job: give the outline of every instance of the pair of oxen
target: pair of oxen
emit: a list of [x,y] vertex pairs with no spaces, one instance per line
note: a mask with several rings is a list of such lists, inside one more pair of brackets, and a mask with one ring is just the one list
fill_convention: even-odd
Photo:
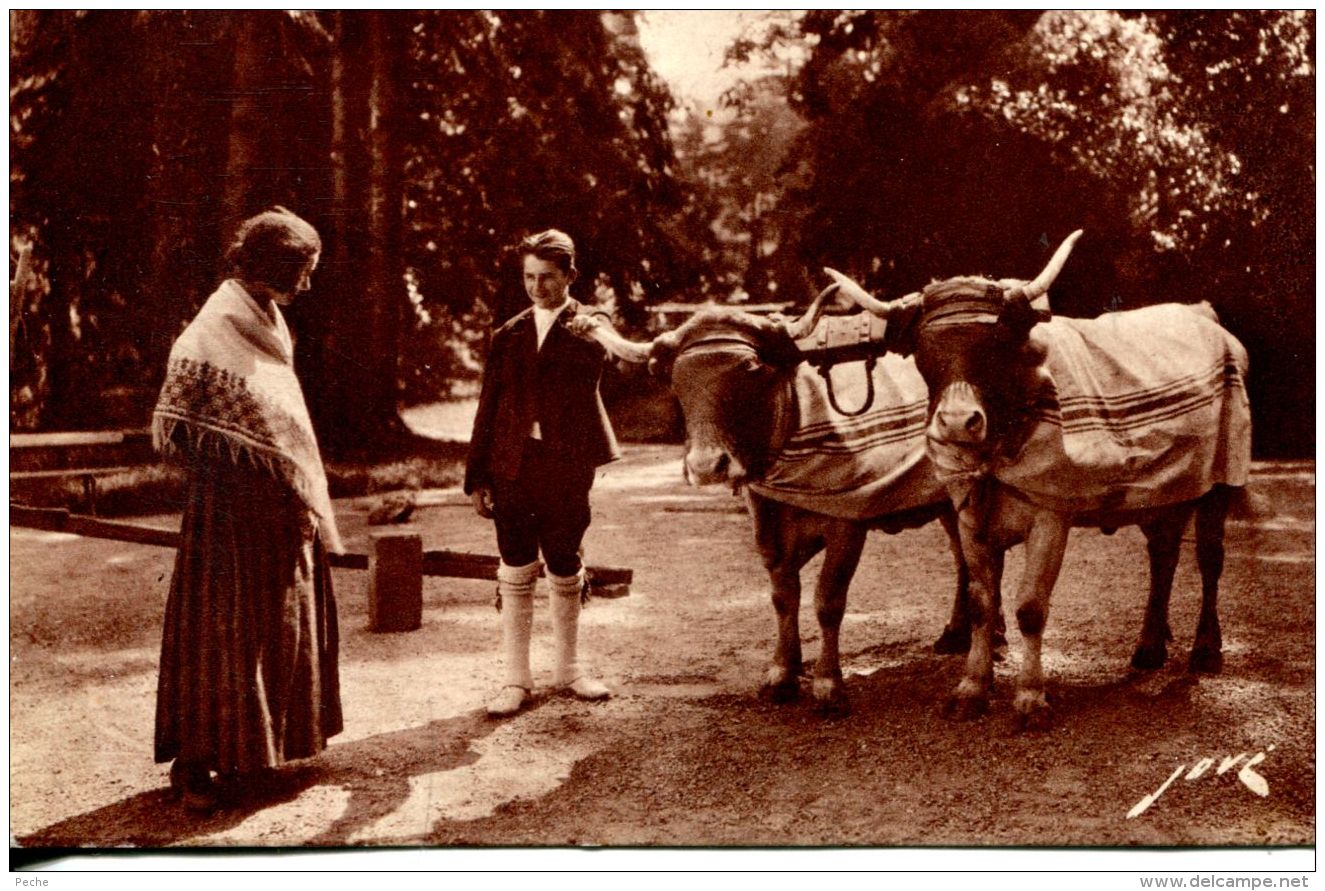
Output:
[[[1152,671],[1167,659],[1168,607],[1183,532],[1194,515],[1202,601],[1189,670],[1216,673],[1223,667],[1216,595],[1223,564],[1223,528],[1231,497],[1244,486],[1251,452],[1245,349],[1219,325],[1209,305],[1168,304],[1083,320],[1051,318],[1046,296],[1081,232],[1068,237],[1034,280],[951,278],[895,301],[881,302],[839,272],[799,320],[768,319],[721,307],[707,310],[647,343],[627,341],[602,319],[584,318],[576,333],[595,339],[617,358],[644,363],[668,380],[682,407],[686,432],[683,468],[691,484],[723,483],[744,489],[758,549],[771,579],[779,636],[762,692],[779,702],[797,697],[802,664],[799,630],[800,570],[817,552],[825,551],[814,598],[823,644],[811,679],[814,696],[829,713],[850,710],[839,660],[839,632],[848,590],[869,528],[897,531],[939,520],[951,540],[959,580],[952,615],[934,650],[968,654],[962,680],[943,708],[950,718],[969,719],[988,710],[996,648],[1002,641],[1001,577],[1007,549],[1026,544],[1025,570],[1014,595],[1015,620],[1024,644],[1013,706],[1021,725],[1040,730],[1051,722],[1040,655],[1049,603],[1071,527],[1141,527],[1148,545],[1151,590],[1132,667]],[[880,388],[869,423],[822,406],[824,384],[807,365],[802,348],[833,294],[886,321],[886,335],[876,339]],[[789,462],[808,459],[809,475],[834,476],[850,461],[876,482],[865,505],[842,511],[803,487],[779,486]]]

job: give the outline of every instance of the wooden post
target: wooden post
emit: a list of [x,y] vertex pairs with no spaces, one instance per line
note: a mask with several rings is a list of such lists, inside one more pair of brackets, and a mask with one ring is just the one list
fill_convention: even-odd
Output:
[[88,513],[93,517],[97,516],[97,482],[95,474],[91,473],[85,473],[82,478],[83,489],[85,500],[88,506]]
[[421,536],[413,532],[386,531],[371,534],[372,552],[369,556],[369,586],[368,590],[369,630],[376,632],[416,631],[421,625],[422,607],[422,570],[423,556]]

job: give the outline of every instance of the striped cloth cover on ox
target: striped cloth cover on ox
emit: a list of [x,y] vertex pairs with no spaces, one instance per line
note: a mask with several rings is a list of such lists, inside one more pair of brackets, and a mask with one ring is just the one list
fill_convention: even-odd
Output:
[[[855,418],[844,416],[830,406],[826,385],[818,371],[804,363],[798,366],[793,384],[797,416],[791,432],[759,482],[748,484],[752,491],[764,497],[827,515],[848,519],[868,519],[940,502],[948,495],[938,483],[924,449],[928,391],[912,360],[889,354],[880,358],[873,373],[875,393],[871,408]],[[831,371],[837,403],[849,412],[864,404],[867,389],[864,361],[837,365]]]
[[937,474],[960,505],[972,481],[987,470],[1040,505],[1063,511],[1121,510],[1160,506],[1198,498],[1217,484],[1244,486],[1250,469],[1251,423],[1245,380],[1249,362],[1244,347],[1220,325],[1208,303],[1193,305],[1165,304],[1084,320],[1057,318],[1034,328],[1031,336],[1048,346],[1047,370],[1052,381],[1036,402],[1033,428],[1017,455],[996,460],[990,468],[974,467],[960,450],[929,443]]

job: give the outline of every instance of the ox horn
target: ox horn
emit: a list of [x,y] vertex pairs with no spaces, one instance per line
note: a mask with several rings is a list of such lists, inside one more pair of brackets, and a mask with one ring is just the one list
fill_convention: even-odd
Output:
[[1028,299],[1033,301],[1047,293],[1049,288],[1060,273],[1077,240],[1083,235],[1083,230],[1078,229],[1072,233],[1064,240],[1041,273],[1033,280],[1024,285],[1022,290]]
[[825,267],[824,271],[833,279],[839,293],[846,297],[851,301],[872,314],[886,319],[896,310],[909,301],[913,300],[919,296],[919,291],[892,301],[882,301],[872,296],[851,278],[831,268]]
[[783,320],[782,323],[790,337],[794,340],[798,340],[808,336],[812,333],[822,313],[823,306],[827,297],[838,291],[839,285],[835,283],[822,290],[800,318],[795,320]]
[[600,315],[578,316],[572,323],[572,332],[578,336],[598,342],[611,355],[619,359],[636,364],[646,363],[650,358],[655,341],[642,343],[629,340],[621,335],[608,320]]

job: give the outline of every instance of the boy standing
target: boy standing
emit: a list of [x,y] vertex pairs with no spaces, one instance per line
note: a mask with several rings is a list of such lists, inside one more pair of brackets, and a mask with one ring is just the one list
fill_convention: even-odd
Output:
[[617,443],[597,387],[607,355],[599,345],[572,335],[566,324],[584,309],[567,291],[577,275],[574,244],[564,232],[549,230],[523,239],[518,248],[525,290],[532,304],[495,331],[484,375],[464,484],[480,516],[495,519],[500,559],[497,577],[506,683],[486,709],[491,717],[514,715],[527,702],[533,687],[529,658],[533,592],[539,571],[538,556],[541,550],[553,591],[550,600],[556,657],[553,684],[587,700],[608,698],[610,690],[581,670],[577,660],[577,622],[587,583],[581,558],[581,542],[590,522],[589,494],[597,467],[620,457]]

